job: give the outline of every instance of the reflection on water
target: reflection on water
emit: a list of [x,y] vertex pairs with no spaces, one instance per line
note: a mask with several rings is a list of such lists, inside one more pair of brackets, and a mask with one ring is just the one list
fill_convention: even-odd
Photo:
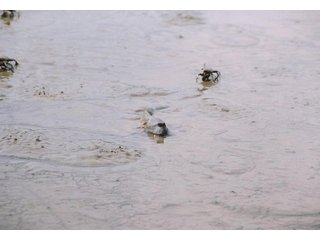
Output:
[[197,89],[201,92],[204,91],[205,91],[219,83],[211,81],[201,81],[200,83],[201,87]]
[[162,144],[165,142],[165,137],[157,135],[151,134],[152,133],[147,133],[148,137],[152,140],[153,140],[157,143]]
[[[318,148],[320,108],[319,62],[318,51],[320,36],[319,28],[320,16],[318,12],[299,12],[176,11],[20,11],[20,18],[8,25],[0,21],[0,57],[7,56],[13,57],[21,64],[15,73],[0,73],[0,229],[319,229],[319,205],[320,152]],[[170,130],[170,135],[164,138],[148,134],[140,127],[143,110],[149,107],[154,108],[157,116],[164,120]],[[220,71],[223,77],[218,83],[196,81],[197,75],[204,64]]]

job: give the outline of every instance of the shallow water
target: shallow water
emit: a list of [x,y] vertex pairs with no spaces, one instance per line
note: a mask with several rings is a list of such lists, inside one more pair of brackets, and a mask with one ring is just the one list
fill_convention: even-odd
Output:
[[[8,24],[0,21],[0,55],[15,58],[20,64],[15,74],[0,74],[0,229],[320,229],[320,122],[320,68],[320,13],[316,11],[285,12],[281,11],[199,11],[22,11],[19,18]],[[165,120],[171,135],[163,139],[147,135],[141,126],[142,111],[148,107],[156,108],[155,115]],[[222,75],[219,83],[215,85],[202,84],[195,79],[204,63],[220,71]]]

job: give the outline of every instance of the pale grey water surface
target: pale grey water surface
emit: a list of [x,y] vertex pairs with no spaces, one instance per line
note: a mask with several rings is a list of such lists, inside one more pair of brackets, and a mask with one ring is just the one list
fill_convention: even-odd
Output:
[[[320,229],[320,13],[316,11],[287,12],[283,11],[205,11],[201,12],[157,11],[21,11],[19,18],[8,24],[0,21],[0,56],[15,58],[20,64],[15,74],[0,74],[0,229]],[[148,136],[141,127],[142,110],[148,107],[156,108],[155,114],[166,122],[171,135],[163,139]],[[222,80],[214,86],[205,86],[195,80],[204,63],[220,71]]]

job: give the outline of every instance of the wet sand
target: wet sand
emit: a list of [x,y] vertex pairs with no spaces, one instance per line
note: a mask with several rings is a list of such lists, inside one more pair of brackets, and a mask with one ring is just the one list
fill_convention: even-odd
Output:
[[[320,54],[320,13],[316,11],[187,11],[20,11],[20,17],[8,24],[0,20],[0,55],[16,59],[20,64],[15,74],[0,73],[0,229],[320,229],[320,122]],[[142,111],[148,107],[156,108],[155,114],[166,122],[170,135],[164,139],[148,135],[141,126]],[[221,78],[218,84],[204,84],[195,80],[204,63],[220,71]]]

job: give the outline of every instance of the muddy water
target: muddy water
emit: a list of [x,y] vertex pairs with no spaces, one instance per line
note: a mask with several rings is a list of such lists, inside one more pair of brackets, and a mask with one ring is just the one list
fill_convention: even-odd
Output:
[[[20,66],[14,74],[0,74],[0,229],[320,229],[320,122],[320,54],[320,12],[227,12],[95,11],[22,11],[19,18],[8,24],[0,21],[0,55],[18,59]],[[163,139],[147,135],[141,127],[142,110],[148,107],[156,108],[155,114],[166,122],[171,135]],[[196,83],[196,77],[204,63],[222,72],[221,81],[215,85]]]

